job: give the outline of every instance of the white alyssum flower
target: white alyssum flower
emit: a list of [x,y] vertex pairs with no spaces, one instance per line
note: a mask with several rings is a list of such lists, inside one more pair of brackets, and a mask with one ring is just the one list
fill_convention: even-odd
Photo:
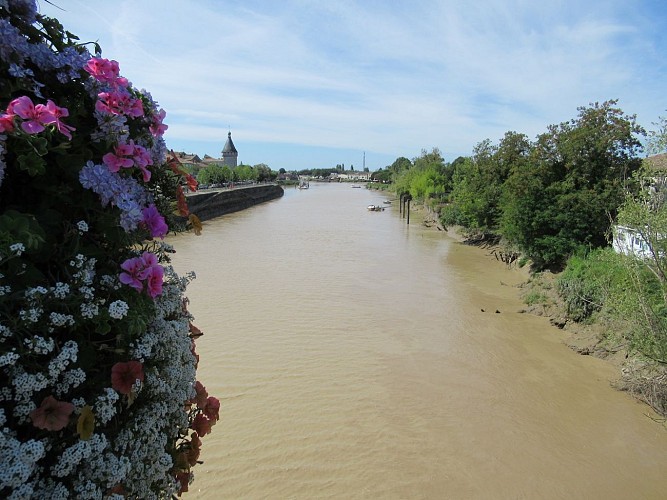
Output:
[[61,396],[67,394],[72,388],[76,388],[80,386],[86,379],[86,374],[80,367],[75,369],[69,370],[62,374],[60,383],[56,386],[55,390],[56,394],[61,395]]
[[4,355],[0,356],[0,367],[11,365],[14,365],[19,358],[20,358],[19,354],[13,351],[4,354]]
[[103,394],[97,398],[94,404],[94,412],[97,420],[102,424],[108,423],[116,414],[116,402],[118,401],[119,397],[118,393],[111,388],[106,388]]
[[22,321],[32,323],[37,323],[44,312],[42,308],[38,307],[33,307],[26,310],[19,310],[19,317]]
[[86,232],[88,232],[89,228],[88,224],[84,221],[82,220],[77,223],[77,227],[80,234],[82,234]]
[[53,351],[55,346],[55,342],[53,338],[45,338],[36,334],[35,336],[23,339],[25,346],[33,352],[37,354],[47,354]]
[[69,295],[70,291],[69,284],[61,282],[57,282],[52,289],[53,297],[60,299],[65,299]]
[[121,319],[126,316],[129,310],[129,306],[125,301],[121,300],[116,300],[109,305],[109,315],[114,319]]
[[9,249],[14,255],[19,256],[24,252],[25,252],[25,247],[22,243],[18,242],[20,243],[15,243],[10,245]]
[[93,318],[99,314],[99,307],[97,304],[90,302],[85,302],[80,305],[80,309],[82,317],[89,319]]
[[71,326],[75,324],[74,318],[72,315],[59,313],[55,312],[51,312],[49,315],[50,322],[54,327]]

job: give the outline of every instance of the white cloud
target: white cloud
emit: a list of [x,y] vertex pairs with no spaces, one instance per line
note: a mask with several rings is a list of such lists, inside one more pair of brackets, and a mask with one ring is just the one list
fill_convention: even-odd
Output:
[[617,97],[624,112],[638,114],[646,127],[667,109],[664,87],[665,68],[660,58],[666,45],[649,2],[632,5],[617,1],[539,3],[519,0],[382,2],[378,0],[325,2],[311,0],[198,2],[191,0],[151,0],[114,3],[96,0],[63,2],[64,14],[42,3],[42,10],[59,18],[66,27],[86,40],[99,38],[105,55],[120,61],[122,71],[136,86],[147,88],[167,111],[168,139],[185,148],[189,141],[210,142],[210,149],[199,153],[218,154],[228,126],[241,132],[248,141],[312,145],[355,150],[370,149],[389,155],[411,156],[412,152],[435,146],[455,154],[469,154],[474,144],[488,137],[497,141],[508,129],[534,137],[550,124],[576,117],[576,107]]

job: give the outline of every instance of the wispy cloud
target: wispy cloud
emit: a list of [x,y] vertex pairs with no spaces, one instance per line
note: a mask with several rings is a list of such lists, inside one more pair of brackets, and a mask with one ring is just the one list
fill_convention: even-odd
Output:
[[469,154],[476,143],[486,138],[498,140],[508,129],[534,137],[549,125],[575,117],[577,106],[618,97],[625,113],[637,113],[642,125],[649,127],[667,108],[664,86],[666,68],[662,59],[667,43],[663,34],[665,15],[660,2],[576,1],[547,2],[486,0],[480,2],[420,0],[410,2],[285,0],[280,2],[254,0],[236,1],[157,0],[110,2],[95,0],[59,0],[64,13],[42,4],[42,10],[59,18],[67,28],[87,40],[99,39],[105,55],[120,61],[122,71],[136,86],[147,88],[168,112],[168,143],[176,149],[206,148],[199,154],[218,154],[230,125],[240,152],[247,143],[246,163],[266,163],[276,169],[293,165],[274,164],[283,158],[253,157],[252,144],[265,156],[268,144],[288,144],[296,152],[289,161],[316,166],[332,166],[318,161],[316,146],[348,152],[370,150],[389,163],[398,156],[416,156],[422,148],[439,147],[451,161],[457,155]]

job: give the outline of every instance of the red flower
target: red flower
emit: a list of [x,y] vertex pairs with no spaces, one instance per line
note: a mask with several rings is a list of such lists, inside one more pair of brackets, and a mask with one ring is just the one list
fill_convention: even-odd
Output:
[[218,399],[212,396],[207,399],[206,405],[203,409],[204,414],[211,420],[215,422],[215,421],[219,420],[219,413],[220,403]]
[[177,204],[180,215],[185,217],[189,215],[189,210],[185,196],[182,187],[179,185],[176,190]]
[[196,465],[198,459],[200,455],[201,444],[202,444],[201,440],[196,432],[191,433],[191,441],[189,446],[189,450],[187,452],[187,457],[189,465],[192,466]]
[[197,408],[204,409],[207,403],[208,393],[203,385],[200,381],[196,381],[195,386],[196,395],[193,401],[197,404]]
[[190,427],[200,436],[204,436],[210,432],[214,422],[210,421],[204,414],[198,414],[194,419]]
[[57,431],[62,429],[68,425],[70,417],[75,408],[72,403],[58,401],[52,396],[47,396],[42,402],[41,406],[30,413],[30,417],[35,427],[51,431]]
[[175,475],[176,480],[180,483],[179,494],[183,493],[188,491],[190,477],[190,473],[188,472],[180,472]]
[[138,379],[142,383],[144,379],[143,365],[138,361],[129,361],[127,362],[117,362],[112,368],[111,377],[113,389],[122,394],[130,394],[133,386]]

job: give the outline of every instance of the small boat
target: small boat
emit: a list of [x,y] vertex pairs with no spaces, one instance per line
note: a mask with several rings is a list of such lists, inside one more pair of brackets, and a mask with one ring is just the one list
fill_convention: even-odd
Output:
[[367,210],[370,211],[384,211],[385,207],[378,205],[368,205]]
[[357,185],[353,185],[350,187],[355,188],[361,188],[361,186]]
[[382,203],[386,204],[390,204],[392,203],[391,200],[386,200]]

